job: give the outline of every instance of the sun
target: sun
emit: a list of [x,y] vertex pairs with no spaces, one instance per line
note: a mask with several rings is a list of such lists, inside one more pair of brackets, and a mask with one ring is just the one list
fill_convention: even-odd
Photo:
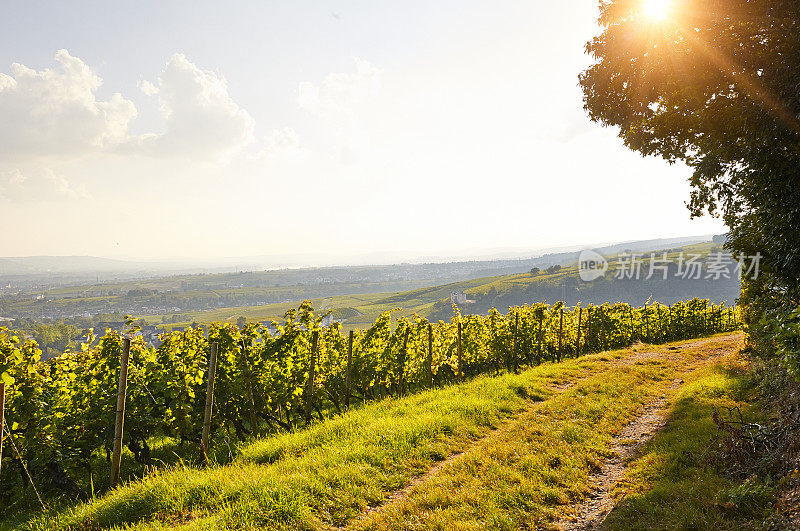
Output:
[[668,18],[672,2],[671,0],[643,0],[643,12],[649,17],[657,21],[661,21]]

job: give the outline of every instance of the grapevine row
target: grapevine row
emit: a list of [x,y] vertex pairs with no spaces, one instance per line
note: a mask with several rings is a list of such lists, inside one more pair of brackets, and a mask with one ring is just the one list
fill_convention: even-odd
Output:
[[[228,431],[242,440],[271,430],[290,429],[344,410],[352,404],[406,393],[487,373],[495,373],[587,353],[626,346],[637,341],[660,343],[738,329],[739,323],[735,309],[696,299],[667,306],[655,303],[638,309],[622,303],[588,307],[538,304],[510,308],[507,315],[493,309],[486,316],[455,314],[450,322],[430,322],[420,316],[400,317],[392,327],[392,312],[384,312],[371,327],[344,335],[339,322],[324,326],[308,301],[287,312],[273,333],[260,323],[249,323],[241,329],[226,322],[164,334],[159,348],[151,347],[135,334],[130,339],[124,443],[139,463],[152,464],[148,443],[155,436],[171,437],[183,444],[199,444],[203,427],[210,345],[217,345],[214,411],[210,432]],[[81,349],[40,363],[40,351],[34,341],[21,339],[8,330],[0,328],[0,378],[6,389],[5,421],[15,444],[15,454],[9,454],[9,443],[1,445],[3,459],[0,488],[8,497],[23,476],[7,470],[26,467],[34,477],[47,477],[63,490],[82,492],[70,478],[89,474],[96,454],[110,456],[114,435],[116,405],[123,335],[108,329],[99,341],[90,331]]]

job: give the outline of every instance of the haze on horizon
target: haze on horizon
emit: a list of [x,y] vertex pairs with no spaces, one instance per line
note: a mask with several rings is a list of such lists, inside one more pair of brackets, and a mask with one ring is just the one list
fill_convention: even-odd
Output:
[[596,3],[577,0],[541,5],[519,2],[408,2],[392,5],[358,2],[239,3],[224,7],[212,2],[143,2],[116,6],[90,1],[48,5],[12,0],[0,6],[0,222],[5,229],[2,256],[71,255],[166,259],[277,255],[324,255],[346,263],[355,256],[405,253],[409,256],[458,256],[490,249],[535,249],[724,232],[724,225],[717,219],[688,219],[689,169],[629,152],[613,131],[590,123],[584,112],[576,77],[590,62],[583,45],[595,34]]

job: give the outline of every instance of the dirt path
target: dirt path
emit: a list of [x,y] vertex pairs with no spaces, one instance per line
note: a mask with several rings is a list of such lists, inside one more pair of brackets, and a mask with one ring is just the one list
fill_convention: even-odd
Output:
[[[564,530],[585,529],[595,529],[614,506],[610,494],[615,484],[624,477],[627,462],[636,455],[639,449],[663,427],[666,417],[666,409],[669,396],[683,383],[683,379],[675,379],[670,385],[668,394],[645,406],[641,414],[623,430],[612,447],[615,457],[605,463],[602,471],[592,476],[591,482],[597,486],[596,490],[576,512],[578,516],[558,523],[559,528]],[[414,478],[403,488],[393,492],[381,504],[366,508],[361,514],[338,529],[356,527],[375,513],[386,510],[390,506],[403,502],[414,488],[438,474],[441,470],[467,454],[470,450],[489,438],[498,436],[515,422],[517,415],[483,436],[471,442],[467,449],[452,454],[437,463],[421,475]],[[604,371],[627,366],[657,358],[662,360],[678,359],[682,350],[696,348],[718,340],[718,338],[705,338],[673,346],[653,346],[637,344],[631,347],[633,352],[621,358],[608,359]],[[586,377],[582,375],[565,381],[551,382],[549,387],[554,393],[551,397],[563,393]],[[713,351],[706,361],[688,369],[685,373],[690,373],[699,367],[711,362],[729,349],[721,348]],[[602,359],[605,353],[593,354]]]
[[[596,486],[595,491],[577,508],[577,518],[562,520],[556,528],[566,531],[598,529],[616,503],[611,494],[614,486],[624,477],[628,462],[636,456],[641,448],[665,425],[668,400],[666,396],[647,405],[639,417],[627,426],[615,441],[611,449],[614,456],[605,462],[601,471],[591,477],[590,482]],[[675,389],[684,381],[680,379],[675,379],[669,389]]]

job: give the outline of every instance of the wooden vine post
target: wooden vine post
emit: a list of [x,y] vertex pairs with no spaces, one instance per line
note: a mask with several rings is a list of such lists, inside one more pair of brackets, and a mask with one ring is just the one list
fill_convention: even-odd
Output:
[[600,310],[600,329],[601,341],[600,350],[605,351],[606,349],[606,330],[605,311],[605,307],[601,305]]
[[462,357],[462,324],[460,319],[457,324],[457,352],[458,374],[458,378],[460,381],[463,380]]
[[558,343],[557,360],[560,362],[562,359],[562,348],[563,326],[563,319],[564,311],[563,306],[560,308],[559,325]]
[[354,331],[350,329],[348,340],[348,348],[346,369],[345,382],[345,395],[344,402],[345,408],[349,408],[349,404],[351,393],[351,386],[352,374],[351,376],[352,364],[353,345],[354,337]]
[[591,327],[592,323],[592,306],[587,307],[587,315],[585,341],[586,352],[591,352],[592,331]]
[[543,358],[542,342],[543,338],[543,324],[544,310],[539,317],[538,342],[538,348],[537,346],[539,360],[541,361]]
[[312,407],[314,384],[314,378],[318,340],[318,331],[314,331],[312,334],[312,346],[309,364],[309,370],[304,395],[304,407],[305,423],[310,423]]
[[427,385],[429,388],[432,387],[433,381],[432,364],[433,352],[433,335],[432,324],[428,323],[428,340],[427,361],[426,365],[427,369]]
[[579,308],[578,324],[577,328],[576,351],[576,357],[581,355],[580,354],[581,331],[582,309],[582,307]]
[[119,481],[122,452],[122,445],[124,426],[124,418],[126,403],[127,381],[128,366],[130,350],[130,338],[126,336],[123,340],[123,346],[120,359],[120,367],[118,388],[116,408],[115,431],[113,446],[112,468],[111,475],[111,488],[116,487]]
[[247,355],[246,344],[243,338],[240,343],[241,347],[240,352],[240,361],[244,376],[248,403],[249,403],[249,422],[252,435],[258,436],[258,422],[256,412],[252,381],[252,372]]
[[209,443],[211,421],[213,410],[213,403],[215,380],[216,365],[218,349],[218,342],[213,342],[210,346],[210,351],[208,363],[207,385],[205,406],[203,427],[201,441],[201,449],[205,459],[208,463]]
[[629,313],[628,311],[629,319],[629,343],[633,344],[634,340],[634,334],[633,317],[633,313],[632,306],[628,305]]
[[667,330],[669,330],[669,334],[667,334],[668,339],[672,342],[675,338],[675,328],[672,324],[672,306],[670,303],[669,308],[669,320],[667,323]]
[[6,385],[4,382],[0,382],[0,472],[2,469],[2,450],[4,435],[4,422],[5,390]]
[[645,338],[647,343],[650,343],[650,331],[649,320],[648,307],[647,302],[644,306],[644,313],[646,329],[646,334]]
[[518,371],[517,350],[519,321],[519,315],[515,310],[515,321],[513,333],[512,354],[512,360],[513,369],[516,374]]
[[402,347],[399,354],[398,364],[399,368],[399,391],[400,395],[405,394],[405,375],[404,373],[407,355],[407,347],[410,331],[410,327],[407,327],[405,331],[404,336]]

